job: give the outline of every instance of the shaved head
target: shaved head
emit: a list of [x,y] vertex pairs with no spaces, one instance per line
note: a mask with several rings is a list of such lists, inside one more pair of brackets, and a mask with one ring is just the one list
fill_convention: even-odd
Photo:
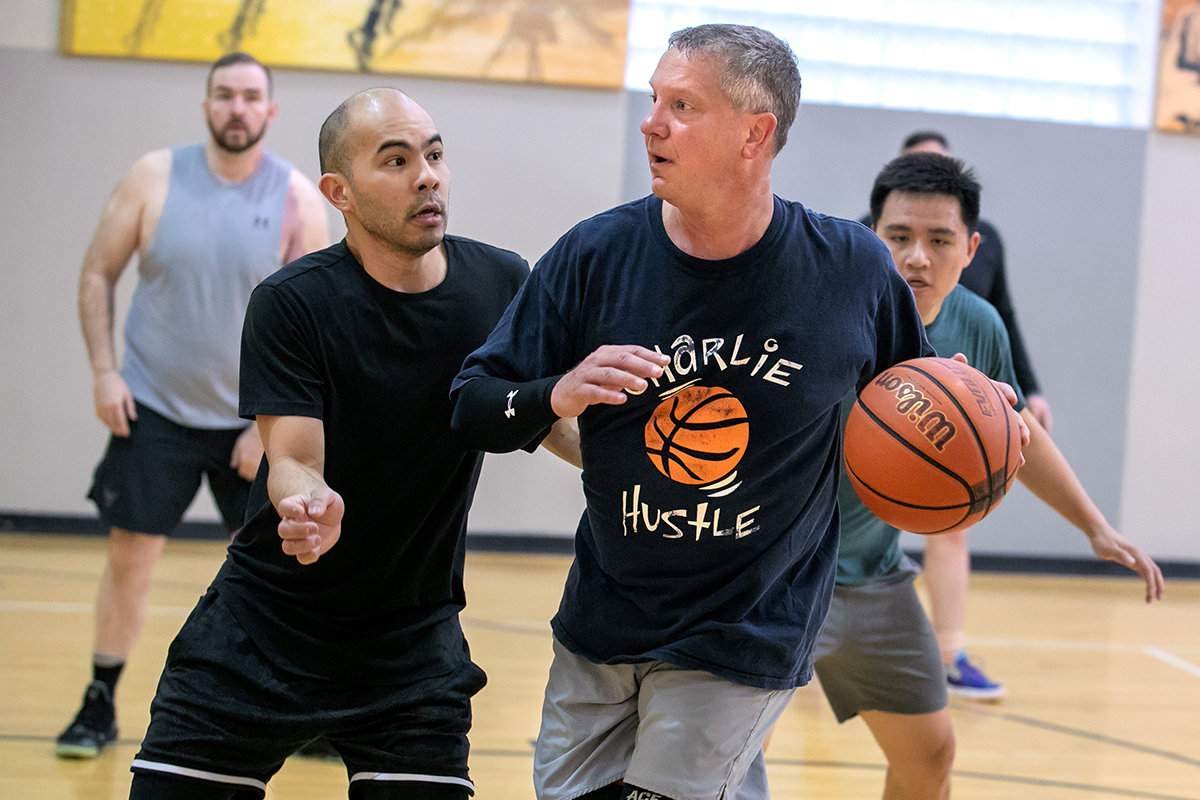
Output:
[[384,103],[397,97],[405,104],[416,104],[408,96],[399,90],[388,87],[379,87],[362,91],[348,98],[335,109],[324,122],[319,132],[319,164],[322,173],[339,173],[351,179],[351,157],[349,137],[352,122],[361,116],[364,110],[378,110]]
[[319,149],[321,170],[320,189],[346,220],[349,238],[361,243],[370,242],[407,257],[420,257],[441,244],[446,229],[450,177],[441,136],[429,114],[411,97],[393,88],[373,88],[351,96],[328,117],[320,130]]

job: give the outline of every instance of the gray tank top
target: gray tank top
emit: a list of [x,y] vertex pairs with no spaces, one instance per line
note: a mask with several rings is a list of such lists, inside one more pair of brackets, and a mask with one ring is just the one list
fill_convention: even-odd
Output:
[[230,183],[214,175],[209,169],[203,144],[173,150],[169,187],[160,219],[139,266],[139,277],[125,325],[125,362],[122,373],[135,399],[181,425],[212,430],[244,427],[236,412],[241,329],[251,290],[263,279],[280,268],[281,231],[292,165],[266,152],[254,174],[240,183]]

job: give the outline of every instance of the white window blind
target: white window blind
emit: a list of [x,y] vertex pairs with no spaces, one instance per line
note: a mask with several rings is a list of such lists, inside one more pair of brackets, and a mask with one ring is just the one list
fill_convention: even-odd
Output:
[[800,59],[802,101],[1145,128],[1149,125],[1159,6],[1158,0],[716,0],[702,4],[654,0],[631,0],[625,86],[644,90],[671,31],[703,23],[730,22],[760,26],[787,40]]

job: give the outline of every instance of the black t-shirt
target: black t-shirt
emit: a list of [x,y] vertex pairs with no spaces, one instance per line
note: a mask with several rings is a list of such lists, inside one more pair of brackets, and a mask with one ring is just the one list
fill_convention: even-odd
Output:
[[[931,353],[909,288],[899,276],[882,241],[860,225],[809,211],[799,204],[775,198],[772,222],[759,242],[735,258],[713,261],[690,257],[672,243],[662,224],[663,201],[649,196],[576,225],[543,257],[485,345],[468,359],[454,389],[477,377],[527,382],[563,373],[603,344],[638,344],[673,356],[668,372],[622,405],[593,405],[579,417],[586,510],[577,530],[576,555],[552,629],[569,650],[601,664],[661,660],[760,688],[783,689],[803,684],[810,676],[812,650],[832,593],[836,562],[840,398],[887,366]],[[491,414],[495,426],[517,423],[499,403]]]
[[295,673],[353,683],[401,683],[443,673],[468,656],[456,616],[465,603],[462,579],[466,519],[482,460],[481,453],[466,450],[450,433],[450,383],[466,356],[485,339],[528,274],[528,264],[518,255],[467,239],[446,236],[447,275],[441,284],[425,292],[408,294],[389,290],[370,277],[342,242],[293,262],[261,283],[251,297],[243,333],[240,391],[240,415],[301,416],[322,419],[325,439],[324,479],[346,502],[340,541],[311,566],[281,552],[279,517],[266,494],[268,467],[264,461],[253,487],[245,526],[235,539],[215,585],[237,619],[274,662]]
[[999,313],[1010,340],[1012,360],[1015,370],[1017,383],[1024,393],[1034,395],[1042,393],[1018,325],[1007,282],[1004,247],[997,229],[985,220],[979,220],[977,229],[981,237],[976,253],[969,267],[963,270],[958,283],[990,303]]

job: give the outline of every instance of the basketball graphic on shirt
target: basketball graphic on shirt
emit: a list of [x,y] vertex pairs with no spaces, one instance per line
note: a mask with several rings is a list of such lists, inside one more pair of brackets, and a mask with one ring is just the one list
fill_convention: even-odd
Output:
[[699,485],[710,484],[727,476],[735,469],[745,452],[749,435],[749,422],[745,409],[739,400],[727,390],[717,387],[691,386],[665,399],[655,410],[645,428],[647,454],[659,471],[672,480],[682,484]]

